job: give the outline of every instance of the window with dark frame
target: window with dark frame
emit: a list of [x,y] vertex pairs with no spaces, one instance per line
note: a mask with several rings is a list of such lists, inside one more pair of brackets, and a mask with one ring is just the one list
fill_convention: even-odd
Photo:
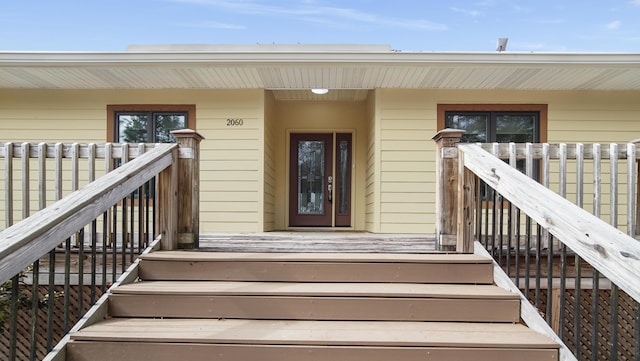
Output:
[[178,111],[174,112],[160,111],[156,112],[152,111],[117,111],[114,116],[115,122],[115,137],[114,141],[122,143],[168,143],[177,141],[170,132],[174,130],[184,129],[188,127],[188,112],[184,112]]
[[466,131],[461,140],[463,142],[474,142],[489,143],[493,142],[504,143],[512,142],[519,143],[524,143],[528,142],[535,143],[540,142],[540,116],[539,112],[501,111],[445,111],[445,115],[444,124],[446,128],[462,129]]
[[[461,142],[500,143],[507,143],[511,142],[518,143],[540,143],[540,113],[536,111],[445,111],[444,128],[462,129],[467,132],[461,137]],[[519,170],[524,172],[526,165],[524,160],[518,160],[516,166]],[[534,166],[534,178],[538,178],[537,166]]]

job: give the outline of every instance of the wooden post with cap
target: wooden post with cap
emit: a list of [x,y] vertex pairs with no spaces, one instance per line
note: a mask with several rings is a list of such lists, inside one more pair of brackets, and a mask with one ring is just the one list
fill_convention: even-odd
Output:
[[177,248],[182,249],[199,248],[199,215],[200,171],[200,142],[205,138],[194,130],[188,129],[183,129],[170,132],[176,138],[179,145],[178,168],[178,182],[179,188],[177,201],[178,205],[177,218],[178,216],[177,233]]
[[445,129],[438,132],[432,139],[436,144],[436,222],[435,227],[436,245],[439,250],[451,250],[455,249],[457,242],[457,212],[458,202],[457,198],[458,184],[458,156],[457,145],[465,131],[456,129]]

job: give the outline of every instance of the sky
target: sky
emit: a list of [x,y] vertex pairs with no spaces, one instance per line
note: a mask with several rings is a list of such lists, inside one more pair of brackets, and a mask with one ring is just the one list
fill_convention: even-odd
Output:
[[455,52],[494,52],[498,38],[509,38],[506,51],[517,52],[617,52],[640,53],[640,0],[339,0],[0,0],[0,51],[124,51],[128,45],[158,44],[385,44],[398,51]]

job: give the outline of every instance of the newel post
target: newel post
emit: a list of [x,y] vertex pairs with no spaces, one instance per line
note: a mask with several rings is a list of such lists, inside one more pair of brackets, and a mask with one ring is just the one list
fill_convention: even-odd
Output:
[[177,229],[177,248],[186,249],[199,248],[199,223],[200,165],[200,142],[205,138],[194,130],[188,129],[172,131],[171,134],[176,138],[179,145],[178,174],[178,183],[177,216],[178,220]]
[[458,185],[458,154],[457,145],[465,131],[454,129],[445,129],[438,132],[432,139],[436,144],[436,222],[435,227],[436,245],[439,250],[450,250],[455,249],[457,242],[457,213],[458,201],[457,197]]

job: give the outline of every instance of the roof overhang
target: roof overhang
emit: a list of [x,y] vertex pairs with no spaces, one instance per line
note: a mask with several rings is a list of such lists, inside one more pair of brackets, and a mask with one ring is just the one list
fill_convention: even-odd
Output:
[[344,45],[311,47],[295,46],[203,48],[197,50],[187,47],[131,47],[125,52],[0,52],[0,88],[55,89],[269,89],[286,98],[297,97],[294,91],[315,88],[326,88],[356,94],[366,94],[366,90],[380,88],[497,90],[604,90],[609,91],[640,90],[640,54],[632,53],[514,53],[510,52],[490,53],[408,52],[395,51],[383,46]]

